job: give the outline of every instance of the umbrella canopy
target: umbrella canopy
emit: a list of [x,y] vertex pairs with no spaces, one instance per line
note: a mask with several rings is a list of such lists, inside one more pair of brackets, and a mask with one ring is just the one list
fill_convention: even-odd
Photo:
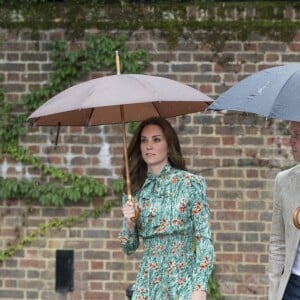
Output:
[[[214,110],[230,110],[244,112],[255,113],[270,118],[276,118],[289,121],[296,121],[300,122],[300,63],[291,64],[277,67],[268,68],[249,76],[232,87],[215,100],[208,108]],[[300,211],[300,206],[294,210],[293,217],[293,222],[296,228],[300,229],[300,225],[298,217]]]
[[[87,81],[68,88],[55,96],[42,105],[30,115],[29,119],[30,123],[38,125],[54,125],[79,126],[108,124],[135,121],[140,121],[149,117],[156,116],[167,118],[185,114],[203,111],[213,100],[199,91],[191,87],[176,81],[163,77],[135,74],[122,74],[103,77]],[[124,111],[124,115],[122,118],[120,108],[122,106]]]
[[149,117],[158,116],[166,118],[203,111],[213,101],[210,97],[191,87],[176,81],[162,77],[136,74],[117,74],[87,81],[73,86],[63,91],[52,98],[42,105],[30,115],[28,119],[31,124],[46,126],[84,126],[119,123],[122,123],[122,128],[127,190],[129,201],[131,198],[131,192],[129,178],[125,122],[136,121],[140,121]]
[[216,99],[208,108],[212,110],[228,110],[253,113],[264,116],[268,118],[276,118],[291,121],[300,121],[300,62],[292,64],[265,69],[247,77],[236,84]]

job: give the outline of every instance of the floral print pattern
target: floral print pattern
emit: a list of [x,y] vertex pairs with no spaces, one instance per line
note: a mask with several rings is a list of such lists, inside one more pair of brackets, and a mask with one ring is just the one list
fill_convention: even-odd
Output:
[[[142,189],[134,196],[141,210],[134,231],[129,232],[125,219],[119,236],[123,251],[129,255],[135,252],[139,246],[141,237],[143,241],[144,253],[140,266],[132,299],[137,300],[189,300],[193,291],[198,290],[206,290],[208,280],[212,270],[214,257],[214,252],[209,224],[210,213],[207,200],[205,183],[203,177],[173,168],[170,164],[166,164],[160,174],[155,176],[149,172]],[[127,195],[123,195],[123,204],[127,201]]]

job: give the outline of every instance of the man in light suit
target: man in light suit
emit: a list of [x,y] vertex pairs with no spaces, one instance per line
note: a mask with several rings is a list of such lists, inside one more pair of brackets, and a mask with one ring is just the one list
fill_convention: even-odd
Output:
[[[300,206],[300,164],[292,168],[278,173],[275,181],[273,199],[273,206],[272,225],[270,238],[269,261],[269,282],[270,280],[268,300],[300,300],[300,248],[299,244],[300,236],[300,230],[296,228],[293,222],[293,214],[296,208]],[[291,150],[295,161],[300,163],[300,127],[300,122],[291,122],[290,129],[291,136],[290,141]]]

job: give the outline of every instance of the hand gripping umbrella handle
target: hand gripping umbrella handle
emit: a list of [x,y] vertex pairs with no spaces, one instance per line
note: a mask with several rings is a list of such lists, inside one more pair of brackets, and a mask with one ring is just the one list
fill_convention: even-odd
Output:
[[293,215],[293,220],[294,226],[298,229],[300,229],[300,225],[299,221],[298,216],[300,212],[300,207],[298,207],[294,210]]

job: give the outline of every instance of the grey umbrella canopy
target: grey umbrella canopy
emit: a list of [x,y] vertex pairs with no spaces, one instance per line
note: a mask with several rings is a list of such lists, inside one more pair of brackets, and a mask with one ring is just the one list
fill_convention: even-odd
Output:
[[236,84],[221,95],[207,108],[211,110],[228,110],[253,113],[264,116],[268,118],[276,118],[291,121],[300,121],[300,63],[295,63],[282,66],[268,68],[247,77]]
[[[254,74],[242,80],[228,90],[215,100],[208,108],[212,110],[228,110],[252,113],[264,116],[268,118],[275,118],[283,120],[300,122],[300,63],[295,63],[282,66],[268,68]],[[294,210],[293,217],[293,222],[296,228],[300,229],[300,225],[298,217],[300,211],[300,206]]]

